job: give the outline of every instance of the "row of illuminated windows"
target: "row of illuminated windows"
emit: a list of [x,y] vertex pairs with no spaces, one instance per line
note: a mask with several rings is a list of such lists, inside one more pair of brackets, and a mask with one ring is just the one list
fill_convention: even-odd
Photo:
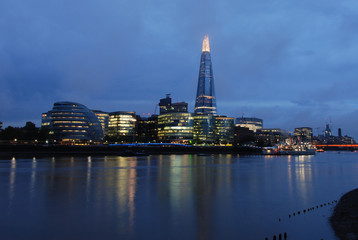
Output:
[[135,126],[131,124],[109,124],[109,128],[134,128]]
[[114,116],[112,115],[108,117],[111,119],[136,119],[131,115],[126,115]]
[[53,121],[53,124],[66,123],[74,123],[77,124],[75,123],[80,124],[87,124],[87,121]]
[[84,113],[82,112],[74,112],[68,111],[68,112],[66,111],[64,112],[52,112],[51,115],[84,115]]
[[60,116],[62,117],[59,116],[54,118],[57,120],[58,119],[81,119],[85,120],[87,118],[85,117],[79,117],[71,116],[65,117],[67,116]]
[[86,132],[86,130],[61,130],[61,132]]
[[54,127],[61,128],[89,128],[89,126],[75,125],[57,125]]

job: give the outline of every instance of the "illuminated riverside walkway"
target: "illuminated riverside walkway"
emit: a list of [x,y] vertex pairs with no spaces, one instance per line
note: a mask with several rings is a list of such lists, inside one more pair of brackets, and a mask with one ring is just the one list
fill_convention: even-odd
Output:
[[358,150],[358,144],[320,144],[316,145],[317,150],[318,149],[329,150],[349,150],[353,151],[354,150]]

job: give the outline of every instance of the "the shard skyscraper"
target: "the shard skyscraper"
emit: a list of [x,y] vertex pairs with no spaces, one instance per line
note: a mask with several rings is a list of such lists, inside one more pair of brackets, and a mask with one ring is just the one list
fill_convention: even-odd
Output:
[[195,114],[198,115],[216,114],[216,103],[214,86],[214,82],[212,66],[210,51],[209,41],[209,37],[206,35],[204,38],[203,42],[199,74],[197,91],[195,107]]
[[203,42],[199,74],[197,91],[195,107],[194,114],[194,142],[197,144],[212,144],[215,140],[215,115],[217,114],[216,103],[212,65],[210,51],[209,40],[208,36],[205,36]]

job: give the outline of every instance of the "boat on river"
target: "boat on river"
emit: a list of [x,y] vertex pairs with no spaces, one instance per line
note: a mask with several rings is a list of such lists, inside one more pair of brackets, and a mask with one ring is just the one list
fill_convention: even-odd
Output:
[[273,147],[267,147],[263,148],[263,154],[266,155],[313,155],[316,153],[316,149],[315,146],[307,143],[308,144],[301,144],[287,145],[283,144]]

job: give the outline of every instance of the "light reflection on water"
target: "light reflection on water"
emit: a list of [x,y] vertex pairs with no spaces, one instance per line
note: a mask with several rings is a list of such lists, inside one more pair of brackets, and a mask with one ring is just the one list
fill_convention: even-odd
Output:
[[333,152],[307,156],[256,156],[216,155],[201,156],[193,155],[159,155],[144,157],[97,156],[40,158],[0,160],[0,212],[7,213],[0,215],[0,230],[5,239],[116,239],[120,238],[127,239],[264,239],[280,233],[288,232],[289,239],[334,239],[334,235],[326,220],[331,213],[332,207],[324,207],[299,216],[288,218],[289,214],[337,199],[345,192],[357,187],[358,179],[358,155],[354,153],[346,153],[338,154]]

